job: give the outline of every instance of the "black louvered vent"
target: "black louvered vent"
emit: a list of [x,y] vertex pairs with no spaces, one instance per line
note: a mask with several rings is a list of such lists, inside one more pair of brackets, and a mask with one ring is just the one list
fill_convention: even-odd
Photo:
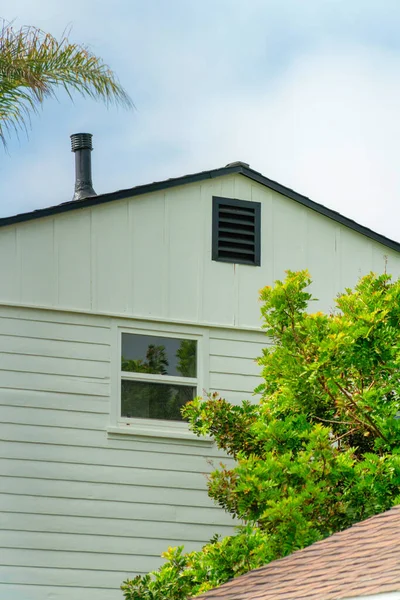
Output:
[[260,266],[260,221],[261,207],[260,203],[226,198],[213,197],[213,225],[212,260],[246,264]]

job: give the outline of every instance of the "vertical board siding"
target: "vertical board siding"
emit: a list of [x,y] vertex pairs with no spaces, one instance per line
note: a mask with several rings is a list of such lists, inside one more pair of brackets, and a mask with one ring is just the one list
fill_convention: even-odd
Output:
[[94,286],[92,302],[95,309],[101,312],[115,312],[123,314],[129,313],[130,283],[130,238],[127,202],[119,202],[115,205],[102,205],[92,212],[92,247],[93,259],[91,263],[91,276],[94,282]]
[[[306,250],[308,241],[307,236],[307,217],[309,210],[287,198],[282,198],[277,194],[273,194],[273,200],[270,214],[264,214],[264,223],[266,218],[271,218],[273,226],[273,243],[274,251],[273,280],[280,279],[284,276],[284,272],[287,270],[295,271],[311,267],[307,263],[307,254]],[[265,248],[262,252],[264,258],[265,254]]]
[[89,210],[81,210],[76,213],[72,212],[59,219],[54,219],[55,231],[55,240],[58,262],[58,305],[67,308],[79,307],[84,310],[91,310],[91,214]]
[[[111,408],[110,386],[113,345],[113,324],[111,318],[32,309],[0,307],[0,316],[0,473],[2,484],[0,498],[0,576],[4,597],[32,600],[40,596],[69,600],[82,594],[89,600],[97,600],[106,591],[108,600],[120,598],[119,584],[127,577],[157,568],[161,561],[160,554],[170,545],[185,545],[187,550],[199,548],[215,534],[228,535],[232,532],[233,519],[213,504],[206,492],[206,475],[218,465],[222,455],[215,447],[188,440],[182,441],[133,436],[107,435]],[[215,389],[223,388],[230,399],[239,401],[239,388],[249,395],[258,379],[258,366],[254,360],[268,340],[263,334],[211,328],[209,377]],[[143,329],[145,323],[138,320],[137,325]]]
[[[317,299],[318,297],[318,302],[311,303],[310,308],[311,311],[318,311],[322,306],[322,310],[330,310],[334,304],[334,299],[339,291],[343,289],[341,285],[341,269],[338,257],[338,247],[341,247],[337,237],[340,236],[340,226],[329,219],[322,220],[318,214],[312,211],[307,211],[307,235],[306,264],[312,278],[313,282],[310,290]],[[362,242],[365,246],[367,251],[369,245],[366,237]],[[354,284],[357,279],[357,274],[354,280],[354,272],[353,274]],[[319,256],[319,260],[315,259]]]
[[274,229],[274,223],[271,217],[274,196],[273,192],[262,188],[256,185],[249,186],[244,179],[239,191],[237,190],[236,197],[241,198],[245,196],[243,188],[247,186],[249,197],[244,198],[261,204],[261,263],[259,267],[241,265],[237,272],[238,303],[237,308],[237,325],[253,327],[261,325],[259,291],[266,285],[274,281],[274,275],[275,254],[279,248],[275,248]]
[[201,309],[200,322],[213,324],[230,326],[235,325],[236,303],[236,273],[237,265],[219,262],[211,260],[212,240],[212,196],[217,196],[231,198],[235,197],[235,177],[226,177],[201,184],[201,189],[203,216],[203,227],[204,251],[200,257],[202,267],[200,283]]
[[20,263],[17,252],[17,227],[4,228],[0,236],[0,263],[1,297],[1,301],[20,302],[20,284],[21,280],[20,271]]
[[54,246],[54,219],[47,218],[36,222],[34,227],[29,223],[22,223],[17,229],[17,252],[20,263],[19,276],[20,276],[21,302],[52,307],[57,306],[57,285],[58,277]]
[[[0,228],[0,275],[2,283],[1,302],[140,318],[169,319],[203,325],[239,327],[256,329],[260,327],[259,289],[284,277],[287,270],[308,269],[313,280],[312,290],[318,301],[312,304],[312,310],[331,311],[335,296],[347,286],[353,286],[361,275],[373,270],[392,273],[396,278],[400,273],[400,254],[359,233],[241,175],[233,175],[189,184],[68,213]],[[259,267],[213,261],[211,257],[212,233],[212,196],[252,201],[261,203],[261,263]]]
[[[168,287],[167,309],[169,317],[177,320],[193,322],[198,321],[198,297],[201,292],[199,288],[199,261],[204,252],[202,233],[202,206],[199,186],[190,187],[183,187],[169,191],[166,195],[167,225],[165,233],[168,238],[168,250],[166,270],[167,275],[165,283]],[[188,224],[188,214],[190,214],[192,222]]]
[[131,269],[131,275],[127,269],[123,269],[125,278],[131,276],[130,295],[131,300],[130,311],[133,316],[155,317],[164,313],[166,292],[165,285],[165,260],[168,255],[165,237],[165,201],[163,193],[149,195],[151,211],[146,197],[135,198],[129,202],[130,251]]

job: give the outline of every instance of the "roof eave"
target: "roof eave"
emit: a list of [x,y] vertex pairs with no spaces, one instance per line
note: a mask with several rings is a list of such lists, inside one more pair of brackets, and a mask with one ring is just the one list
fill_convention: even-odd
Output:
[[395,251],[400,253],[400,243],[390,239],[344,216],[337,212],[311,200],[307,197],[268,178],[248,167],[240,164],[206,171],[180,177],[138,186],[76,201],[69,201],[61,204],[0,219],[0,227],[6,226],[85,208],[110,202],[129,198],[171,188],[234,174],[240,174],[276,192],[301,204],[306,207],[351,229]]

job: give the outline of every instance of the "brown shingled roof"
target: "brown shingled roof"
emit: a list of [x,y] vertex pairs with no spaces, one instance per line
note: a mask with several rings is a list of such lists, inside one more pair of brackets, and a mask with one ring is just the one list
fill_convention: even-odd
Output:
[[273,600],[338,600],[389,592],[400,591],[400,505],[384,513],[372,517],[295,553],[270,563],[264,567],[254,570],[198,597],[207,600]]

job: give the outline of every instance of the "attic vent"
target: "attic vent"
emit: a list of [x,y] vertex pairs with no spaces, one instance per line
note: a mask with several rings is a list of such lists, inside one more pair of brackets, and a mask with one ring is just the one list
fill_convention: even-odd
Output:
[[245,264],[259,266],[260,262],[260,225],[261,203],[217,197],[213,197],[213,224],[212,247],[212,259],[216,261]]

